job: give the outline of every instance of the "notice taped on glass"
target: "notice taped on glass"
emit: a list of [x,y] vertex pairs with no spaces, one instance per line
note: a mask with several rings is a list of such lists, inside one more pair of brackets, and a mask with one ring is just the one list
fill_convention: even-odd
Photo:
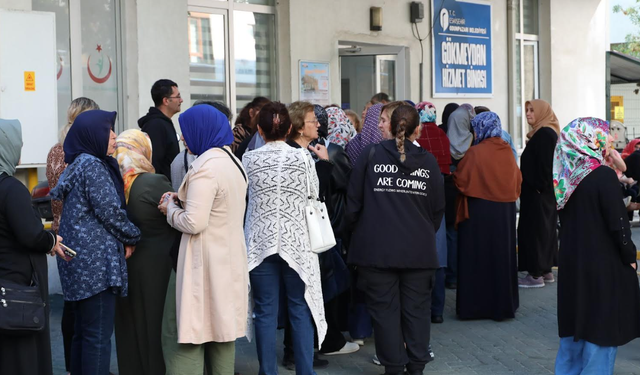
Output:
[[474,0],[432,0],[432,20],[433,30],[432,35],[433,43],[432,60],[433,75],[432,79],[433,91],[433,97],[445,98],[466,97],[493,97],[492,54],[491,6],[489,2]]
[[300,60],[299,64],[300,82],[299,80],[300,93],[299,97],[301,101],[305,101],[323,106],[323,107],[331,104],[330,93],[330,85],[329,62],[317,62]]

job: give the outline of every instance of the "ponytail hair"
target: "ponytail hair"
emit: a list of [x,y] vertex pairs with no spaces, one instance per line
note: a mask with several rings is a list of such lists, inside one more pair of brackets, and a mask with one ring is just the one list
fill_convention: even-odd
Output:
[[281,140],[285,138],[291,127],[291,122],[287,108],[281,102],[270,102],[262,107],[258,116],[258,125],[262,130],[266,141],[272,141]]
[[400,154],[400,159],[402,163],[406,160],[405,147],[406,134],[412,135],[420,123],[418,113],[414,107],[408,104],[400,105],[394,110],[390,120],[391,130],[392,135],[395,137],[397,149]]

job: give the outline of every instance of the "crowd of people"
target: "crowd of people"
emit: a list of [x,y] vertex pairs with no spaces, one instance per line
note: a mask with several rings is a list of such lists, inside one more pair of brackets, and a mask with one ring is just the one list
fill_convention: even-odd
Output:
[[[71,374],[109,374],[112,335],[115,330],[119,374],[234,374],[235,340],[255,337],[260,374],[277,374],[276,331],[284,328],[283,366],[306,375],[328,365],[327,357],[356,352],[374,332],[375,362],[383,366],[386,374],[420,374],[435,357],[430,345],[431,324],[442,324],[446,289],[456,289],[456,314],[459,319],[513,319],[519,306],[519,288],[537,288],[556,281],[551,267],[559,266],[558,311],[560,346],[556,362],[556,374],[612,373],[617,347],[640,336],[640,291],[636,274],[636,249],[631,239],[629,213],[639,208],[640,140],[633,140],[621,155],[613,149],[606,120],[579,117],[562,128],[549,103],[539,100],[526,101],[527,143],[520,158],[498,115],[485,107],[451,103],[444,108],[439,126],[433,102],[392,101],[384,92],[374,95],[361,113],[300,101],[287,105],[258,96],[241,109],[233,127],[231,110],[221,102],[198,102],[179,115],[180,137],[171,118],[181,112],[182,99],[177,83],[159,79],[150,90],[154,105],[138,123],[140,128],[114,134],[115,112],[102,111],[92,99],[78,97],[69,106],[68,121],[46,160],[54,218],[51,232],[31,212],[28,190],[14,177],[22,143],[19,121],[0,120],[0,285],[36,285],[48,306],[46,254],[56,255],[65,302],[62,323],[66,370]],[[42,330],[13,336],[0,327],[0,373],[51,375],[51,354],[48,315]],[[323,201],[336,245],[318,254],[310,238],[308,204]]]

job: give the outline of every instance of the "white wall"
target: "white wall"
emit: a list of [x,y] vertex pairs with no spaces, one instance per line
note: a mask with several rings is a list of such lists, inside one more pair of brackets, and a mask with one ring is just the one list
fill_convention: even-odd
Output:
[[29,11],[32,10],[32,1],[30,0],[0,0],[0,9],[21,10],[25,10]]
[[609,48],[609,29],[608,24],[609,2],[605,0],[564,0],[550,2],[550,44],[551,55],[550,64],[551,104],[561,124],[566,124],[578,117],[593,116],[606,119],[606,100],[605,96],[606,72],[606,58],[605,53]]
[[[292,69],[280,75],[281,101],[293,101],[299,98],[298,77],[298,63],[299,59],[310,60],[330,61],[331,77],[331,101],[338,104],[341,98],[338,47],[338,41],[348,41],[377,44],[404,46],[409,48],[410,67],[409,74],[411,95],[409,99],[417,102],[421,99],[431,101],[436,105],[439,115],[447,103],[452,102],[464,103],[469,102],[474,105],[483,105],[492,109],[506,122],[508,118],[507,27],[507,0],[492,0],[494,97],[489,99],[431,99],[431,38],[424,41],[424,98],[419,98],[419,76],[420,46],[418,41],[413,37],[409,20],[409,1],[391,0],[366,0],[352,1],[328,0],[320,2],[313,0],[296,0],[290,2],[289,10],[286,22],[282,19],[284,15],[281,11],[279,24],[280,38],[290,38],[290,55],[287,60]],[[380,32],[369,31],[369,10],[372,5],[382,7],[383,15],[383,26]],[[431,12],[429,0],[423,0],[425,8],[425,18],[418,26],[423,38],[429,33]],[[287,24],[287,30],[283,30],[283,21]],[[280,59],[288,57],[281,52]]]
[[[185,101],[182,105],[182,111],[186,110],[189,105],[189,64],[187,22],[187,0],[181,0],[163,1],[160,7],[156,0],[138,0],[134,2],[124,1],[125,13],[125,44],[126,52],[125,61],[127,73],[127,128],[137,128],[137,119],[145,114],[153,104],[150,93],[151,87],[156,80],[164,78],[172,80],[178,84],[181,94]],[[173,118],[174,124],[178,129],[178,115]]]

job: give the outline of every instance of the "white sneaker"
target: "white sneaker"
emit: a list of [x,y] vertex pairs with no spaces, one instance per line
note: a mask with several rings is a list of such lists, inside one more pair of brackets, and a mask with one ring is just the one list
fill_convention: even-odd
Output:
[[372,362],[376,365],[381,366],[381,363],[377,356],[377,354],[375,354],[372,359]]
[[323,353],[323,355],[328,356],[335,355],[348,354],[356,352],[360,349],[360,346],[356,343],[352,342],[348,342],[338,351],[327,353]]
[[364,346],[364,339],[352,339],[352,342],[358,344],[360,346]]

